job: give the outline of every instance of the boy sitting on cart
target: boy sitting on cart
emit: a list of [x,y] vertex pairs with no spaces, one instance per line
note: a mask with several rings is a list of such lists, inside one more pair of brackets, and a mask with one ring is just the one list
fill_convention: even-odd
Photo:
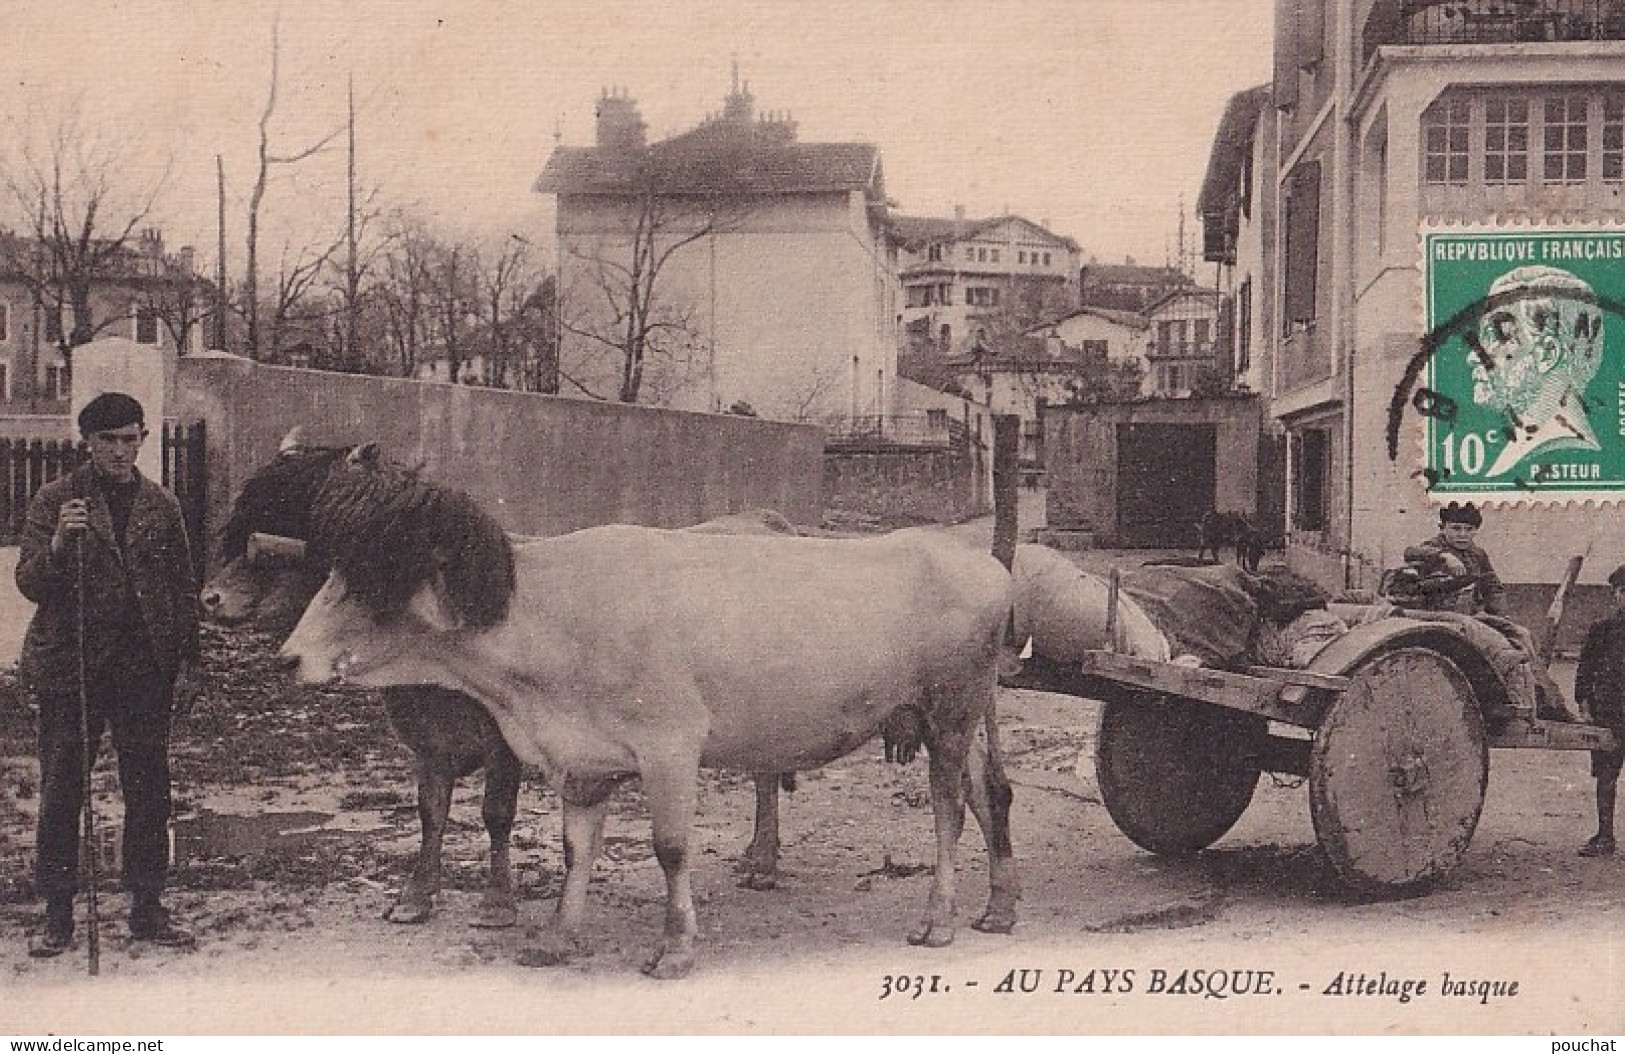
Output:
[[1448,612],[1471,616],[1500,632],[1530,661],[1536,686],[1539,717],[1570,723],[1580,720],[1546,670],[1529,630],[1505,615],[1505,587],[1497,575],[1487,552],[1476,544],[1476,536],[1483,523],[1482,512],[1473,504],[1452,501],[1439,510],[1439,534],[1404,551],[1405,566],[1385,574],[1382,589],[1384,598],[1410,612]]

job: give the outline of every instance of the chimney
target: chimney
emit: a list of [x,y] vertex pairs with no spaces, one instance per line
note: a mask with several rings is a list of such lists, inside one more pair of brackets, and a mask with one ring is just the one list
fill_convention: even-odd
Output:
[[599,148],[618,150],[636,150],[644,147],[646,126],[633,99],[622,89],[604,89],[598,100],[596,110],[596,143]]

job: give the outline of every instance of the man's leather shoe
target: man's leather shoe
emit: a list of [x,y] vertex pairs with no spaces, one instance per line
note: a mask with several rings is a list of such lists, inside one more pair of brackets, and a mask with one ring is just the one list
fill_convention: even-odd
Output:
[[166,947],[181,948],[193,948],[197,940],[191,932],[175,924],[165,909],[160,907],[132,911],[129,925],[131,938],[138,941],[146,941]]

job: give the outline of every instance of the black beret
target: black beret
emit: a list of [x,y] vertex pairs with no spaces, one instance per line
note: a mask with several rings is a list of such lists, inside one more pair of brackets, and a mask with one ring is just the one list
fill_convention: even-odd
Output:
[[127,394],[119,392],[109,392],[98,395],[88,402],[79,413],[77,421],[80,432],[85,436],[134,424],[145,425],[143,408],[137,400]]
[[1482,515],[1475,505],[1471,503],[1462,504],[1452,501],[1439,510],[1439,519],[1441,524],[1454,523],[1465,524],[1476,528],[1482,526]]
[[1625,587],[1625,565],[1622,565],[1614,570],[1608,577],[1607,581],[1608,585],[1614,588],[1618,588]]

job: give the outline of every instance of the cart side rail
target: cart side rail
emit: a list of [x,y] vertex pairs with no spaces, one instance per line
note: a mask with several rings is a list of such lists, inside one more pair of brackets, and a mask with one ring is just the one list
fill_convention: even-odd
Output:
[[1402,616],[1391,616],[1355,627],[1326,646],[1307,668],[1322,674],[1347,675],[1375,653],[1402,647],[1423,647],[1449,658],[1468,679],[1485,719],[1508,717],[1517,710],[1533,713],[1534,693],[1529,667],[1513,661],[1507,645],[1498,645],[1496,631],[1481,624],[1423,620]]

